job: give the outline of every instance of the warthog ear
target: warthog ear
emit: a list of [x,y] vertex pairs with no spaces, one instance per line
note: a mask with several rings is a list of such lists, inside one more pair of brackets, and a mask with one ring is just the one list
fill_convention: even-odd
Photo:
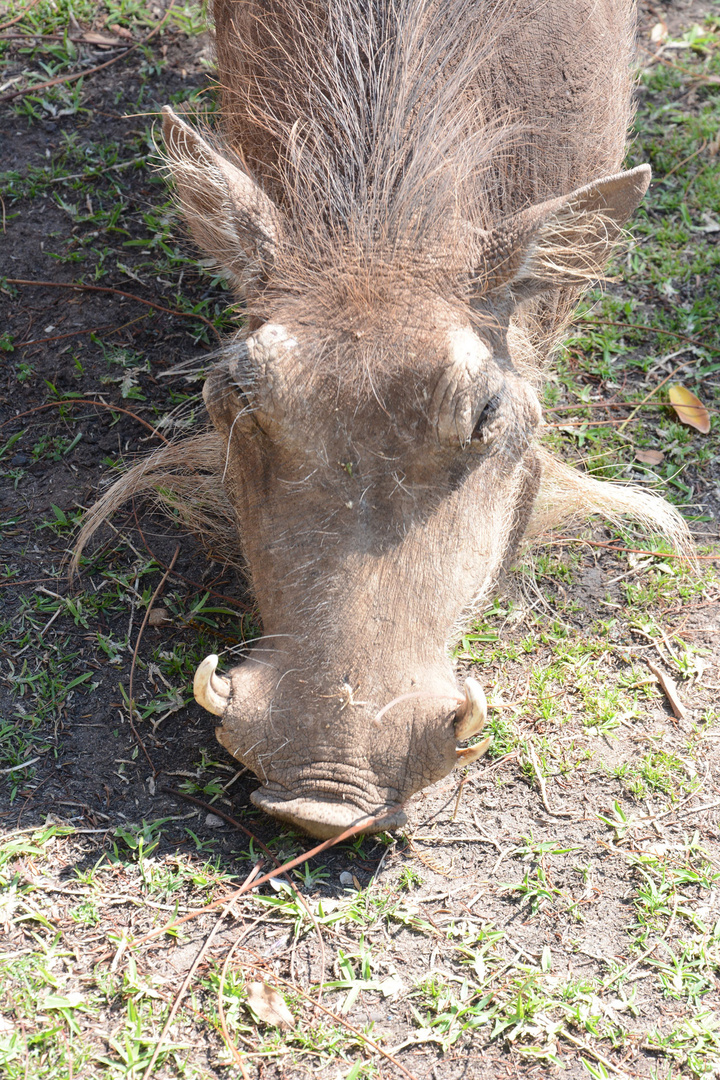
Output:
[[193,236],[199,247],[230,273],[240,286],[267,272],[273,262],[281,230],[281,216],[276,206],[246,172],[220,154],[192,128],[177,116],[169,106],[163,108],[163,133],[168,167],[177,187],[180,201]]
[[599,275],[625,223],[640,203],[651,180],[650,165],[642,165],[632,170],[598,180],[571,193],[533,206],[506,219],[493,229],[477,233],[473,264],[479,290],[484,294],[503,287],[509,288],[515,299],[522,300],[559,286],[578,286]]

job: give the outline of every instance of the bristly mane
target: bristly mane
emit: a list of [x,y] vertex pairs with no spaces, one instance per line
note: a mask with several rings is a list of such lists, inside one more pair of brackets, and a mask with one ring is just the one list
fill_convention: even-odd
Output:
[[[583,86],[581,106],[567,102],[568,120],[556,110],[545,116],[541,102],[528,114],[524,97],[534,91],[513,76],[513,49],[528,51],[536,22],[541,28],[544,4],[531,17],[519,15],[511,0],[302,0],[257,0],[253,3],[215,0],[221,103],[221,130],[225,146],[242,157],[245,167],[285,211],[286,231],[269,284],[272,293],[326,295],[330,304],[337,302],[338,272],[342,269],[346,292],[371,304],[373,294],[363,286],[380,271],[387,279],[397,275],[399,287],[410,276],[445,296],[462,294],[472,234],[534,202],[565,193],[598,176],[616,171],[622,154],[631,88],[628,70],[631,30],[626,4],[614,3],[627,22],[615,39],[619,62],[601,87]],[[596,124],[615,130],[611,148],[594,146],[594,131],[583,138],[571,131],[574,108],[588,109],[592,96]],[[347,289],[349,275],[356,276],[355,288]]]

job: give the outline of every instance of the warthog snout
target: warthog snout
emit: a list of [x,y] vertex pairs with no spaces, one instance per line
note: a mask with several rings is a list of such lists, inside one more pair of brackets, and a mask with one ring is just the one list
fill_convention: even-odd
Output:
[[[478,682],[469,677],[461,694],[443,674],[425,677],[426,689],[407,690],[378,709],[379,696],[363,701],[347,680],[342,682],[335,693],[308,696],[307,682],[291,671],[279,676],[278,657],[269,659],[265,651],[261,662],[251,657],[225,677],[217,673],[218,656],[209,655],[197,669],[194,687],[198,703],[223,720],[216,732],[220,743],[261,778],[264,785],[252,795],[253,802],[269,813],[324,839],[366,819],[375,819],[366,831],[374,832],[402,825],[406,818],[401,806],[415,790],[445,775],[456,763],[465,764],[480,757],[488,747],[489,739],[467,748],[457,744],[480,734],[487,720],[486,698]],[[406,680],[417,687],[421,680]]]

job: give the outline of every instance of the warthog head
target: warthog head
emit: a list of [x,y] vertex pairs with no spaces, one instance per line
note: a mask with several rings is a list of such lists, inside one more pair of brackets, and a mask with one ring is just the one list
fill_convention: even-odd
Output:
[[552,286],[577,284],[598,246],[605,250],[648,186],[649,170],[641,167],[517,213],[490,231],[467,227],[464,272],[447,289],[430,282],[432,257],[424,254],[421,273],[408,258],[403,276],[376,255],[367,267],[349,243],[343,258],[305,273],[301,291],[272,285],[294,239],[282,212],[242,170],[166,108],[164,135],[171,170],[196,240],[238,280],[256,279],[250,302],[256,329],[227,346],[227,359],[211,373],[204,389],[207,408],[224,447],[223,484],[235,511],[242,549],[263,621],[264,635],[241,664],[220,675],[213,655],[196,672],[197,701],[221,719],[218,740],[263,781],[251,798],[267,812],[325,838],[368,816],[379,817],[374,829],[403,823],[402,805],[410,795],[484,752],[485,744],[461,745],[482,730],[487,715],[483,691],[471,678],[459,689],[448,648],[467,614],[487,596],[523,537],[540,478],[532,440],[541,415],[532,381],[533,351],[513,315],[518,305]]

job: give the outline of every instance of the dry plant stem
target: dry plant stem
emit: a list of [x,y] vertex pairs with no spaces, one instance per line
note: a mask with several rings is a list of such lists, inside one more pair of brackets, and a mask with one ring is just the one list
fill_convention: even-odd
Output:
[[103,332],[116,333],[136,323],[149,317],[149,313],[146,313],[118,326],[114,326],[110,324],[98,327],[81,328],[71,332],[17,343],[14,348],[23,348],[38,344],[52,342],[83,335]]
[[[699,339],[685,335],[669,330],[657,327],[646,326],[638,324],[608,320],[594,320],[584,323],[588,326],[601,325],[640,330],[647,332],[662,334],[675,338],[677,340],[684,341],[702,348],[707,352],[716,353],[719,351],[711,347],[705,342]],[[579,324],[582,325],[582,320],[578,320]]]
[[60,76],[48,81],[5,94],[0,97],[0,102],[13,100],[18,97],[24,96],[52,86],[72,82],[98,72],[125,58],[133,52],[147,44],[162,28],[168,19],[176,0],[171,0],[164,15],[150,33],[119,55],[101,64],[87,70],[64,76]]
[[23,19],[28,12],[40,1],[38,0],[30,0],[30,2],[15,16],[9,20],[1,24],[0,25],[0,31],[5,29]]
[[45,409],[76,404],[93,405],[106,408],[112,412],[117,412],[128,416],[135,420],[145,427],[155,436],[166,444],[170,442],[149,423],[131,411],[115,405],[111,405],[105,402],[92,399],[76,398],[69,398],[43,404],[9,418],[1,424],[0,428],[11,422]]
[[[226,595],[216,590],[202,586],[181,574],[175,571],[172,575],[180,580],[194,587],[199,593],[206,591],[245,613],[253,610],[251,606]],[[133,498],[133,512],[137,529],[148,552],[156,563],[164,569],[168,569],[167,565],[158,557],[150,546],[139,523]],[[244,645],[246,639],[242,639]]]
[[629,1080],[630,1074],[616,1066],[608,1059],[582,1040],[574,1036],[564,1028],[560,1028],[558,1034],[563,1038],[592,1057],[615,1075],[625,1078],[625,1080]]
[[[300,988],[272,972],[267,972],[268,977],[272,978],[300,995],[318,1008],[335,1022],[342,1025],[376,1052],[380,1054],[405,1076],[412,1080],[417,1080],[416,1076],[404,1067],[402,1063],[368,1036],[348,1022],[342,1015],[333,1012],[324,1006],[316,1003],[312,997]],[[243,961],[237,961],[243,966],[254,971],[258,969],[253,965]]]
[[612,552],[631,553],[665,559],[672,558],[691,563],[695,561],[720,561],[720,555],[710,555],[706,556],[696,555],[691,558],[677,553],[669,553],[637,549],[617,545],[611,542],[594,541],[579,537],[558,536],[549,538],[545,543],[552,545],[559,543],[578,543],[593,547],[608,549]]
[[[194,960],[176,996],[168,1016],[158,1039],[151,1059],[143,1076],[143,1080],[149,1080],[160,1052],[162,1044],[173,1021],[179,1009],[181,1003],[196,971],[209,948],[233,902],[231,898],[222,910],[213,927]],[[261,860],[253,867],[242,886],[247,887],[257,875],[262,865]]]
[[157,776],[158,772],[148,754],[144,744],[134,724],[133,715],[134,708],[133,693],[133,681],[139,646],[153,606],[169,575],[179,554],[181,545],[177,545],[170,564],[153,594],[146,610],[145,615],[138,633],[132,659],[129,680],[129,720],[134,735],[153,771],[153,776]]
[[248,1080],[248,1075],[246,1071],[240,1054],[230,1036],[227,1026],[223,1002],[224,988],[225,980],[228,967],[235,950],[242,940],[239,937],[232,945],[227,954],[222,968],[219,982],[218,995],[218,1013],[220,1021],[223,1038],[227,1047],[240,1070],[244,1080]]
[[676,719],[683,720],[687,719],[687,712],[682,703],[678,694],[676,683],[663,669],[655,665],[650,659],[646,657],[645,661],[648,667],[658,680],[669,702]]
[[[250,886],[254,889],[270,880],[283,874],[341,842],[367,830],[382,819],[376,816],[349,827],[335,837],[329,839],[252,882]],[[134,948],[165,934],[204,913],[216,910],[224,904],[238,897],[249,890],[249,886],[243,885],[238,890],[196,910],[192,914],[173,920],[164,926],[145,935],[132,943]],[[190,797],[166,787],[164,791],[177,797],[197,801]],[[218,809],[213,808],[212,813],[223,816]]]
[[600,991],[604,992],[618,980],[625,977],[651,954],[662,941],[666,940],[674,924],[676,916],[679,896],[676,892],[673,902],[673,909],[667,926],[663,934],[654,944],[649,947],[635,960],[608,979],[607,978],[603,983]]
[[553,817],[568,819],[572,819],[576,816],[569,812],[559,811],[553,810],[550,806],[548,800],[545,780],[542,774],[537,756],[532,743],[527,742],[527,755],[537,780],[543,805],[547,813]]
[[6,278],[5,280],[8,284],[24,286],[32,286],[50,288],[65,288],[80,291],[107,293],[122,297],[174,316],[192,318],[202,322],[212,330],[218,340],[223,340],[220,334],[211,321],[200,315],[188,312],[177,311],[127,292],[113,288],[89,285],[81,283],[65,283]]
[[[277,867],[281,866],[279,861],[266,845],[236,819],[217,808],[193,796],[177,792],[180,797],[216,815],[221,817],[234,827],[249,837]],[[326,967],[326,953],[324,940],[317,919],[302,894],[289,876],[287,875],[286,880],[313,923],[319,943],[321,955],[321,975],[318,993],[318,1004],[322,999],[324,984],[324,978]]]

